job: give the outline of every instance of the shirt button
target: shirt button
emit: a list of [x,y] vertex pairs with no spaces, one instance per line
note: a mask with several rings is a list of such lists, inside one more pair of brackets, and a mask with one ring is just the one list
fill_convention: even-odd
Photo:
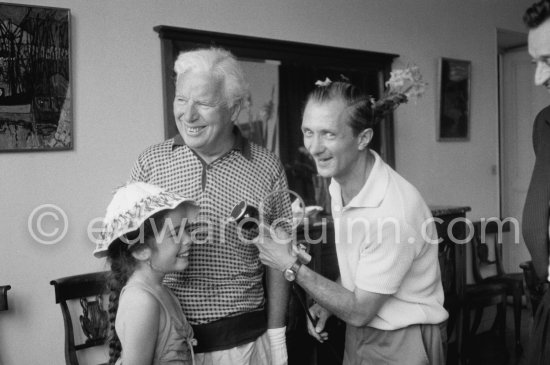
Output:
[[336,205],[335,204],[334,209],[336,212],[340,212],[342,208],[341,207],[340,205]]

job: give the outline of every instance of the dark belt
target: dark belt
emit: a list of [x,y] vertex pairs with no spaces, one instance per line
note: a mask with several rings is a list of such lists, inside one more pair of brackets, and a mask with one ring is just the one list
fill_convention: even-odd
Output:
[[220,319],[206,324],[196,325],[192,326],[195,337],[198,343],[194,350],[195,353],[200,353],[224,350],[255,341],[260,336],[267,330],[266,311],[263,309],[257,311],[245,313],[237,316]]

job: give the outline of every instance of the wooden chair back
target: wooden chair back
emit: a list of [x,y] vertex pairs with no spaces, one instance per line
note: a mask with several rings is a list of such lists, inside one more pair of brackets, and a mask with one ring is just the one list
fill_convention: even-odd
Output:
[[[108,331],[109,322],[108,315],[103,306],[103,296],[106,291],[106,272],[95,272],[91,273],[60,278],[51,281],[50,284],[54,286],[55,294],[55,302],[60,305],[63,317],[65,333],[65,355],[66,365],[79,365],[77,354],[78,351],[96,346],[103,346],[106,342]],[[82,314],[77,318],[73,319],[68,304],[70,302],[77,302],[81,308]],[[79,328],[82,332],[79,336],[75,336],[75,328]],[[74,326],[73,322],[77,322],[80,326]],[[86,338],[82,343],[81,338]]]
[[[503,268],[502,257],[503,257],[502,248],[503,244],[502,233],[511,231],[509,222],[503,222],[502,227],[498,221],[490,221],[482,222],[478,221],[473,223],[474,230],[472,240],[473,260],[472,265],[473,274],[475,282],[481,282],[486,276],[483,271],[492,272],[492,276],[502,276],[506,274]],[[493,241],[494,259],[489,258],[490,249],[487,243],[487,237],[492,237]]]
[[7,291],[12,288],[11,287],[10,285],[3,285],[5,286],[0,286],[0,311],[8,310],[8,306]]
[[548,288],[548,283],[540,280],[537,276],[533,265],[532,261],[521,262],[520,267],[522,267],[525,286],[525,291],[527,302],[527,306],[532,317],[534,318],[535,314],[544,294]]

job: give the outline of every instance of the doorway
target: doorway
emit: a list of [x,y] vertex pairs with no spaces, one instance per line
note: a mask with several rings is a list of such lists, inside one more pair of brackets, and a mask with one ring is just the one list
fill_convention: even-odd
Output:
[[530,257],[521,234],[521,221],[523,208],[535,159],[532,144],[532,128],[534,119],[538,112],[550,103],[549,95],[543,88],[535,86],[533,82],[534,72],[534,66],[527,51],[527,35],[522,33],[499,30],[497,36],[499,51],[499,162],[500,170],[500,217],[503,219],[508,217],[517,219],[518,225],[511,224],[511,231],[504,235],[503,244],[503,265],[506,272],[520,272],[519,264],[524,261],[529,261]]

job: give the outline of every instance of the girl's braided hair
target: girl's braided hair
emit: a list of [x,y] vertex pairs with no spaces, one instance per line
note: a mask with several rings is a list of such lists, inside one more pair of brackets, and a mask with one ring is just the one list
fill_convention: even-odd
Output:
[[[138,261],[131,254],[145,247],[150,247],[154,249],[155,246],[150,244],[150,238],[154,238],[154,232],[153,227],[159,227],[163,222],[167,214],[168,210],[164,210],[156,213],[147,219],[139,229],[128,233],[120,237],[109,246],[107,258],[111,268],[110,272],[107,276],[107,287],[109,294],[109,303],[108,307],[109,323],[109,334],[108,338],[109,354],[109,365],[114,365],[120,356],[122,349],[121,343],[116,331],[115,324],[118,308],[121,290],[127,283],[130,277],[134,272]],[[136,242],[135,244],[129,245],[123,242]]]

